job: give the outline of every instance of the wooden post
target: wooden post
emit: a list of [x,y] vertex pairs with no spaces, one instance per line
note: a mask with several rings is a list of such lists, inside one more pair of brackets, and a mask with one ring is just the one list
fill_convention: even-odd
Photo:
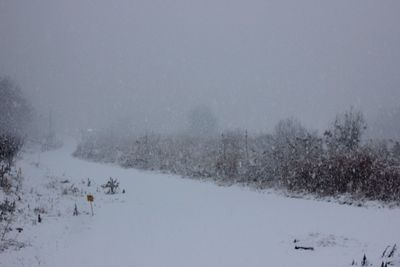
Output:
[[93,195],[87,195],[87,200],[90,204],[92,216],[94,216],[93,206],[92,201],[93,203],[94,199]]
[[91,210],[92,216],[94,216],[94,214],[92,202],[90,202]]

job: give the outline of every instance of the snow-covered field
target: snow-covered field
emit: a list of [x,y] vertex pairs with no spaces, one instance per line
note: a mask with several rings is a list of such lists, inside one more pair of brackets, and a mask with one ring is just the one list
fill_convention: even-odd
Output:
[[[0,266],[202,266],[350,266],[353,261],[359,266],[364,253],[372,266],[381,266],[382,261],[392,261],[395,266],[400,266],[398,250],[391,259],[380,258],[387,245],[400,244],[400,208],[356,207],[320,201],[289,198],[273,192],[257,192],[239,187],[220,187],[208,182],[202,182],[170,175],[126,169],[112,165],[87,162],[71,157],[75,142],[68,142],[62,149],[41,154],[28,154],[18,163],[25,178],[23,202],[20,207],[31,212],[16,223],[13,227],[23,226],[23,233],[11,232],[10,236],[29,245],[19,250],[10,249],[0,254]],[[118,178],[121,188],[126,189],[126,194],[105,195],[99,186],[110,177]],[[33,211],[37,207],[45,211],[42,224],[36,223]],[[89,215],[90,208],[86,198],[87,192],[95,196],[93,217]],[[75,202],[81,214],[77,217],[72,215]],[[295,246],[313,247],[315,250],[294,250]],[[88,177],[92,184],[89,188],[86,183]]]

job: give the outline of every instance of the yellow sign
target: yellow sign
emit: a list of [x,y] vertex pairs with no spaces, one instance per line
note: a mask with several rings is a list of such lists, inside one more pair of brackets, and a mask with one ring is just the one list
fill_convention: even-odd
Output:
[[93,202],[94,200],[94,199],[93,195],[87,195],[87,201],[89,202]]

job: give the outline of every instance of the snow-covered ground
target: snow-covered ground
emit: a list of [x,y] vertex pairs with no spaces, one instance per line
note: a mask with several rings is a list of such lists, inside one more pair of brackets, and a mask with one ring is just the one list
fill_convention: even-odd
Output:
[[[15,231],[8,234],[29,245],[19,250],[8,250],[0,254],[0,266],[192,266],[341,266],[350,266],[353,260],[360,266],[364,253],[373,266],[380,266],[382,261],[381,255],[386,247],[400,241],[400,208],[356,207],[320,201],[288,198],[273,192],[257,192],[239,187],[220,187],[208,182],[202,182],[170,175],[126,169],[112,165],[87,162],[71,157],[75,142],[67,142],[63,149],[40,154],[25,154],[19,165],[25,178],[23,204],[19,207],[33,212],[36,207],[45,211],[42,224],[35,223],[35,215],[22,217],[13,227],[24,227],[22,234]],[[126,189],[126,194],[106,195],[98,188],[110,177],[118,178],[121,188]],[[89,216],[90,207],[86,199],[87,192],[95,196],[94,207],[95,216]],[[400,266],[398,250],[391,259],[395,266]],[[315,250],[294,250],[295,246],[312,246]],[[76,217],[72,215],[75,202],[81,214]],[[90,187],[86,186],[87,177],[93,181]]]

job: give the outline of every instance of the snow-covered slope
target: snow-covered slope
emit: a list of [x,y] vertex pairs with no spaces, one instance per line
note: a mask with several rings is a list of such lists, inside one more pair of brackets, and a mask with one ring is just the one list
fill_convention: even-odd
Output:
[[[117,166],[87,162],[71,157],[75,143],[69,141],[61,150],[40,154],[40,163],[36,167],[39,158],[38,154],[28,154],[19,162],[25,179],[25,196],[24,207],[41,206],[46,210],[41,224],[34,224],[30,216],[17,222],[25,228],[21,234],[14,233],[18,239],[30,245],[18,251],[8,250],[0,255],[0,266],[205,266],[350,266],[353,260],[360,266],[364,253],[373,266],[380,266],[382,261],[391,260],[398,266],[398,252],[390,259],[382,259],[381,254],[386,247],[400,241],[400,209],[354,207],[319,201],[287,198],[272,192],[260,193],[238,187],[219,187],[214,184],[168,175],[121,168]],[[110,177],[118,178],[121,188],[126,189],[126,194],[106,195],[98,188]],[[86,193],[94,193],[94,218],[88,214],[90,209],[85,197]],[[75,202],[81,214],[77,217],[71,216]],[[294,250],[295,246],[313,247],[315,250]],[[65,189],[73,186],[80,190],[70,194]],[[88,177],[93,181],[89,188],[85,183]],[[60,183],[66,179],[69,183]]]

